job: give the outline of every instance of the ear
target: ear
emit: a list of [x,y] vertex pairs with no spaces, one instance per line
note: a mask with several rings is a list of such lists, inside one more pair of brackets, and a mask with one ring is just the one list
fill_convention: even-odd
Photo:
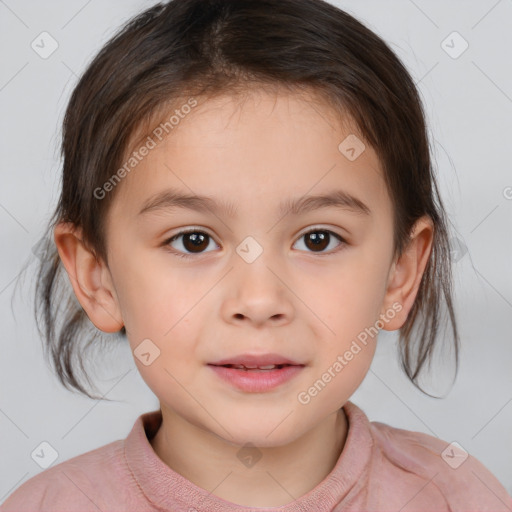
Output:
[[387,322],[384,322],[384,329],[390,331],[398,329],[403,326],[414,303],[421,281],[423,274],[431,253],[434,232],[432,220],[427,216],[423,216],[415,223],[411,231],[410,240],[402,254],[392,263],[388,277],[386,293],[383,303],[382,315],[386,316],[385,311],[392,309],[396,312],[395,316]]
[[54,227],[54,238],[59,255],[70,279],[75,295],[89,318],[97,328],[105,332],[117,332],[123,327],[123,323],[116,293],[108,267],[104,262],[96,258],[95,254],[88,249],[83,242],[81,229],[70,223],[60,223]]

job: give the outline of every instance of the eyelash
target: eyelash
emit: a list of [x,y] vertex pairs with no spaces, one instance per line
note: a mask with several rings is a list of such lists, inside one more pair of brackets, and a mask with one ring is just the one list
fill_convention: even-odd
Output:
[[[192,233],[198,233],[203,234],[213,240],[213,237],[204,231],[197,228],[189,228],[181,231],[165,241],[164,241],[162,245],[173,254],[181,258],[192,258],[211,251],[206,251],[202,253],[184,253],[176,250],[169,247],[169,244],[179,238],[180,236]],[[317,254],[321,256],[325,256],[334,254],[342,250],[347,243],[343,237],[333,231],[323,228],[312,228],[306,232],[302,233],[297,240],[299,240],[303,237],[311,233],[316,233],[318,232],[327,233],[334,236],[340,242],[340,246],[336,249],[326,253],[322,252],[307,251],[313,254]]]

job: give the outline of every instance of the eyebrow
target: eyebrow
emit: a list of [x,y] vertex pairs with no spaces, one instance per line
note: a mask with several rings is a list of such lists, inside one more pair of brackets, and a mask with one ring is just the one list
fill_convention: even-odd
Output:
[[[236,217],[237,209],[233,202],[217,201],[211,197],[206,196],[185,194],[175,189],[168,189],[152,196],[145,202],[138,215],[164,210],[180,208],[206,213],[212,212],[216,215],[220,214],[229,217]],[[350,211],[357,214],[371,215],[371,210],[364,202],[343,190],[335,190],[325,194],[304,196],[299,198],[282,201],[279,205],[278,210],[279,215],[283,216],[289,213],[296,216],[320,209],[331,207]]]

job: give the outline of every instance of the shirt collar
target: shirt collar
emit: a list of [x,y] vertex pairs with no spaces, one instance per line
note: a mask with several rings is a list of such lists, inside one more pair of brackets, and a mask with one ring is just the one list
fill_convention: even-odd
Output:
[[[175,510],[178,505],[185,510],[191,510],[215,512],[248,512],[251,508],[229,502],[201,488],[170,468],[161,460],[153,449],[149,441],[156,433],[162,422],[162,415],[160,409],[142,414],[137,419],[124,443],[126,461],[136,481],[147,498],[153,505],[164,509]],[[349,400],[343,407],[348,421],[348,432],[343,450],[335,466],[325,479],[309,492],[296,500],[277,508],[258,508],[269,512],[325,512],[337,509],[337,505],[347,504],[363,488],[368,476],[368,469],[373,442],[368,419],[362,410]]]

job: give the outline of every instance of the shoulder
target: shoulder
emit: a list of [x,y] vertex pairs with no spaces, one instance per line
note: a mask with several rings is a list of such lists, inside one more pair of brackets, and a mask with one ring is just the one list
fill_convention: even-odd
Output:
[[450,510],[512,511],[512,499],[496,477],[478,460],[465,451],[458,443],[448,442],[427,434],[399,429],[380,422],[370,422],[370,429],[374,442],[375,449],[379,452],[380,465],[390,468],[420,479],[425,483],[421,491],[425,496],[429,494],[442,496]]
[[123,460],[124,441],[119,440],[60,463],[41,472],[31,478],[16,489],[0,507],[1,512],[67,511],[106,510],[101,506],[108,502],[108,494],[118,492],[121,482],[125,481],[129,471]]

